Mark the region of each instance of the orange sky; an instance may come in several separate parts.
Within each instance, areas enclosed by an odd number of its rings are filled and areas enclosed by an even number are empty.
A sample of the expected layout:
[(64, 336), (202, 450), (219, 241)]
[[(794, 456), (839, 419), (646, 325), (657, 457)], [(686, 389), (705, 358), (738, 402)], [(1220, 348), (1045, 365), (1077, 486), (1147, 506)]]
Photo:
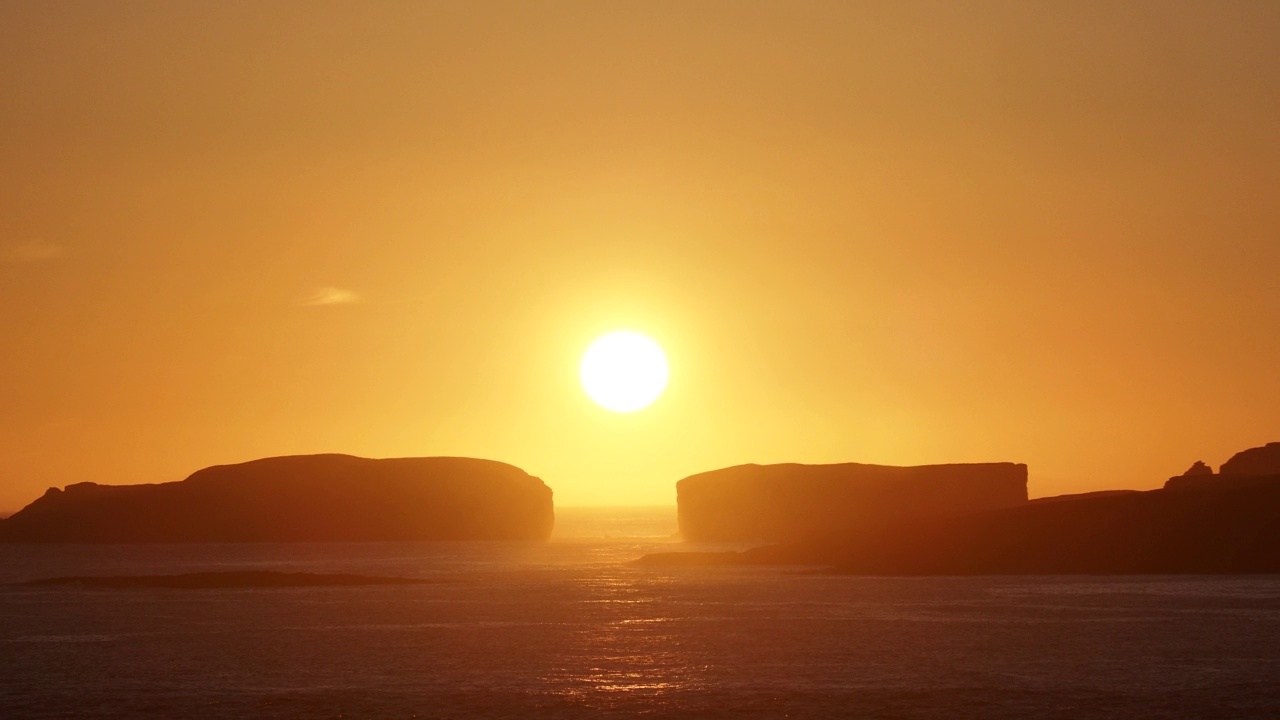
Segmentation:
[[(272, 455), (334, 451), (368, 456), (471, 455), (512, 462), (549, 482), (560, 504), (674, 504), (674, 481), (694, 472), (742, 462), (1028, 462), (1033, 496), (1116, 487), (1151, 488), (1201, 458), (1216, 466), (1237, 450), (1280, 438), (1280, 3), (1270, 2), (683, 2), (253, 2), (6, 2), (0, 15), (0, 510), (16, 510), (51, 485), (173, 481), (202, 466)], [(577, 386), (577, 359), (593, 336), (621, 326), (646, 331), (667, 347), (672, 373), (668, 393), (650, 410), (624, 417), (594, 407)]]

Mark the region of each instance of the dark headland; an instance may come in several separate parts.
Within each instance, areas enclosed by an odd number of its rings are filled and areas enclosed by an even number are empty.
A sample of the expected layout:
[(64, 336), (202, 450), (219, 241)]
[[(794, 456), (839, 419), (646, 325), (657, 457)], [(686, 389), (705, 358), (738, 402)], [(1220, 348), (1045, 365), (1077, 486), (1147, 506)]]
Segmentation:
[(490, 460), (449, 457), (376, 459), (330, 454), (271, 458), (203, 469), (182, 481), (158, 484), (111, 486), (88, 482), (48, 490), (44, 495), (0, 523), (0, 541), (51, 543), (315, 542), (457, 540), (546, 540), (554, 523), (552, 492), (542, 481), (513, 466)]
[[(1155, 491), (1111, 491), (1026, 500), (1024, 474), (1021, 500), (997, 491), (1010, 480), (1006, 464), (938, 466), (923, 475), (920, 468), (903, 468), (897, 473), (867, 475), (866, 466), (748, 466), (685, 478), (679, 494), (681, 527), (694, 529), (693, 539), (773, 542), (741, 552), (679, 552), (648, 555), (636, 562), (645, 566), (725, 564), (802, 564), (823, 566), (854, 574), (893, 575), (1066, 574), (1199, 574), (1280, 572), (1280, 442), (1238, 453), (1216, 473), (1201, 462)], [(708, 495), (722, 498), (721, 507), (713, 507)]]

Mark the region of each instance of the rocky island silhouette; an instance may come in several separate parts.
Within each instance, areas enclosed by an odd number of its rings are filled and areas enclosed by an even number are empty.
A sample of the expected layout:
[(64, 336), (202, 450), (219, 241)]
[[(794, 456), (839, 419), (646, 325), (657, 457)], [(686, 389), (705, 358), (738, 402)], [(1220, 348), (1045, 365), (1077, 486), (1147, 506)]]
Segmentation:
[(676, 486), (680, 533), (688, 541), (784, 541), (844, 534), (848, 527), (881, 527), (913, 518), (1002, 508), (1027, 503), (1027, 465), (1010, 463), (950, 464), (904, 467), (851, 463), (821, 465), (786, 464), (737, 466), (697, 474), (680, 480)]
[(552, 492), (545, 483), (514, 466), (490, 460), (451, 457), (372, 459), (336, 454), (278, 457), (203, 469), (178, 482), (144, 485), (110, 486), (87, 482), (49, 490), (40, 498), (0, 523), (0, 541), (50, 543), (122, 543), (476, 540), (546, 540), (554, 523)]
[[(1114, 490), (1028, 500), (1026, 464), (986, 463), (902, 467), (848, 463), (829, 465), (743, 465), (695, 474), (676, 483), (680, 531), (687, 542), (758, 542), (744, 551), (682, 551), (646, 555), (635, 562), (648, 567), (718, 564), (798, 564), (824, 566), (846, 573), (892, 575), (1252, 573), (1280, 572), (1280, 442), (1237, 453), (1215, 473), (1203, 461), (1151, 491)], [(52, 543), (323, 542), (455, 540), (547, 540), (555, 523), (551, 488), (514, 466), (490, 460), (451, 457), (372, 459), (334, 454), (272, 458), (202, 469), (181, 482), (110, 487), (89, 482), (53, 489), (0, 524), (0, 542)]]
[[(693, 528), (694, 539), (776, 541), (741, 552), (681, 552), (650, 554), (637, 561), (641, 566), (681, 566), (707, 564), (801, 564), (827, 566), (846, 573), (881, 575), (1092, 574), (1196, 574), (1280, 572), (1280, 442), (1237, 453), (1215, 474), (1201, 462), (1152, 491), (1107, 491), (1029, 500), (1016, 498), (1016, 467), (1008, 464), (883, 469), (875, 466), (749, 466), (693, 476), (681, 481), (680, 516), (682, 528)], [(707, 502), (704, 492), (724, 498), (718, 507)]]

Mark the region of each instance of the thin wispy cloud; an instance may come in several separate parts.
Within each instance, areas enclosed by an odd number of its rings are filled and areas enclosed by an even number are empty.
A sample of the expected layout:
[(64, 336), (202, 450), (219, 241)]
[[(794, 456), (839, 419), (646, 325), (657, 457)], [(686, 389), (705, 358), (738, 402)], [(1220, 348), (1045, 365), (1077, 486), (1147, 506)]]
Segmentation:
[(319, 288), (312, 294), (300, 299), (297, 304), (301, 306), (325, 306), (354, 304), (363, 302), (363, 298), (358, 294), (350, 290), (329, 286)]
[(0, 261), (15, 263), (31, 263), (52, 261), (64, 257), (67, 250), (62, 246), (43, 240), (29, 240), (0, 246)]

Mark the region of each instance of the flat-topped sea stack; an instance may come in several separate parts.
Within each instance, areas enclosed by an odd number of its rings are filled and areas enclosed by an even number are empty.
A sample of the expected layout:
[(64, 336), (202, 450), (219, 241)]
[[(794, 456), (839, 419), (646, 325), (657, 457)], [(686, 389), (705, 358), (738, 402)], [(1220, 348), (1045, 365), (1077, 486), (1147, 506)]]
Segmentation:
[(850, 537), (911, 519), (998, 509), (1027, 503), (1027, 465), (1010, 463), (951, 464), (905, 467), (849, 463), (824, 465), (785, 464), (736, 466), (690, 476), (676, 483), (680, 532), (686, 541), (784, 541)]
[(430, 540), (546, 540), (554, 523), (552, 492), (542, 481), (513, 466), (490, 460), (451, 457), (376, 459), (331, 454), (272, 458), (202, 469), (181, 482), (117, 486), (82, 483), (54, 489), (0, 523), (0, 540), (13, 542), (78, 543), (287, 542), (413, 541)]

